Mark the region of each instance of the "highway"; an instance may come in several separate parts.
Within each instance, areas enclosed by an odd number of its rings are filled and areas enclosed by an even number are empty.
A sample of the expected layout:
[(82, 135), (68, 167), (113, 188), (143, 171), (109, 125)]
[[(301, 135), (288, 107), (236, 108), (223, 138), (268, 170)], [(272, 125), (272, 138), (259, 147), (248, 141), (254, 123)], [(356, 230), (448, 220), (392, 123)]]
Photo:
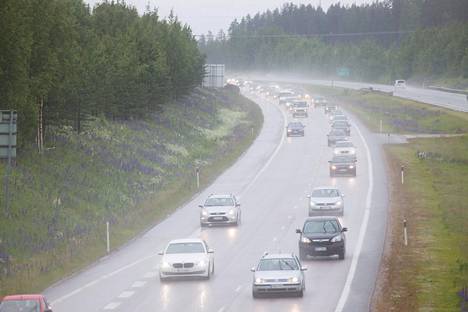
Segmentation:
[(399, 97), (413, 100), (437, 106), (443, 107), (457, 111), (468, 112), (468, 99), (466, 95), (416, 87), (408, 86), (405, 88), (399, 88), (395, 89), (393, 85), (376, 84), (372, 83), (339, 81), (308, 79), (293, 77), (284, 77), (282, 78), (275, 75), (270, 76), (266, 75), (259, 76), (257, 75), (250, 75), (249, 79), (290, 83), (309, 84), (323, 86), (332, 86), (357, 90), (371, 87), (375, 90), (386, 92), (393, 92), (393, 95)]
[[(306, 137), (285, 137), (285, 126), (291, 117), (272, 99), (252, 94), (246, 95), (259, 104), (265, 117), (264, 127), (255, 142), (241, 158), (209, 187), (142, 236), (83, 271), (51, 287), (44, 292), (51, 302), (55, 312), (102, 311), (212, 311), (216, 312), (229, 311), (367, 311), (374, 286), (381, 256), (386, 228), (387, 208), (387, 183), (380, 139), (367, 131), (358, 121), (353, 119), (352, 140), (357, 147), (357, 178), (329, 178), (328, 162), (333, 151), (327, 145), (326, 136), (330, 127), (322, 109), (311, 109), (308, 119), (302, 119), (306, 126)], [(337, 185), (345, 195), (345, 213), (342, 223), (350, 229), (347, 235), (347, 252), (345, 260), (329, 259), (315, 259), (302, 262), (309, 268), (306, 272), (306, 290), (303, 298), (286, 297), (253, 299), (251, 293), (252, 273), (249, 269), (256, 265), (264, 252), (298, 252), (296, 228), (301, 227), (307, 215), (307, 196), (314, 186)], [(171, 239), (201, 236), (215, 252), (215, 273), (210, 280), (177, 280), (161, 284), (158, 277), (159, 253)], [(199, 206), (210, 193), (234, 193), (241, 199), (242, 223), (239, 227), (219, 227), (199, 228)]]

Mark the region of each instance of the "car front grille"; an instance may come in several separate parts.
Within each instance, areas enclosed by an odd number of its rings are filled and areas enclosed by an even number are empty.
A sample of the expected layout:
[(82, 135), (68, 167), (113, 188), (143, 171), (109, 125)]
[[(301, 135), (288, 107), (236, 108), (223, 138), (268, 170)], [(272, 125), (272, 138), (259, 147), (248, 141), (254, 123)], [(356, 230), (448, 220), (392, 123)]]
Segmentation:
[(178, 268), (176, 269), (183, 268), (192, 268), (194, 267), (194, 263), (193, 262), (190, 262), (186, 263), (173, 263), (173, 268)]
[(278, 282), (283, 283), (288, 282), (288, 279), (265, 279), (265, 282), (268, 283), (276, 283)]
[(227, 213), (223, 212), (214, 212), (212, 213), (209, 214), (215, 216), (220, 215), (224, 215)]

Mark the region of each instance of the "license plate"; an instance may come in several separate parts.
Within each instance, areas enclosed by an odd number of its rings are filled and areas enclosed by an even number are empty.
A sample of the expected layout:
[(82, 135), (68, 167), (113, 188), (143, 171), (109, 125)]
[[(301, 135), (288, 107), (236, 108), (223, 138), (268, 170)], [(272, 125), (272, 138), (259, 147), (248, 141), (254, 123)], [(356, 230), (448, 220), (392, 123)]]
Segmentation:
[(217, 220), (223, 220), (223, 217), (215, 217), (212, 219)]
[(281, 288), (284, 286), (281, 284), (274, 284), (270, 286), (273, 288)]
[(315, 247), (315, 251), (325, 251), (328, 249), (325, 247)]

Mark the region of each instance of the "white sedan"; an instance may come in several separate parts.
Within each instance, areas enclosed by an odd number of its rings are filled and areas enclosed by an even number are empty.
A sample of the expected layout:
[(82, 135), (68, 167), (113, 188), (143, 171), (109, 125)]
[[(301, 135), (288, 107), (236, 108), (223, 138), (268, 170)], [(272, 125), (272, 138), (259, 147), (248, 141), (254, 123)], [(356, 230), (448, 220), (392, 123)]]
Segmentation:
[(204, 240), (195, 238), (191, 238), (189, 239), (181, 239), (170, 241), (164, 251), (159, 253), (162, 257), (160, 264), (160, 281), (173, 277), (202, 277), (209, 279), (214, 272), (214, 251), (210, 249)]
[(356, 149), (352, 142), (348, 141), (338, 141), (335, 146), (334, 149), (334, 155), (339, 156), (344, 156), (344, 155), (356, 157)]

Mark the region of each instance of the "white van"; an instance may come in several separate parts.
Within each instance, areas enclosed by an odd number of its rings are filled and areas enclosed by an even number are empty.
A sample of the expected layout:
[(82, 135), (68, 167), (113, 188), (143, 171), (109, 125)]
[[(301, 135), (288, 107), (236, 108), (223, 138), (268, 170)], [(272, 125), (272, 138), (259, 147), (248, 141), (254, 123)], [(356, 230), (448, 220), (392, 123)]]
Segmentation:
[(406, 81), (404, 80), (395, 80), (394, 86), (395, 88), (404, 89), (406, 88)]

